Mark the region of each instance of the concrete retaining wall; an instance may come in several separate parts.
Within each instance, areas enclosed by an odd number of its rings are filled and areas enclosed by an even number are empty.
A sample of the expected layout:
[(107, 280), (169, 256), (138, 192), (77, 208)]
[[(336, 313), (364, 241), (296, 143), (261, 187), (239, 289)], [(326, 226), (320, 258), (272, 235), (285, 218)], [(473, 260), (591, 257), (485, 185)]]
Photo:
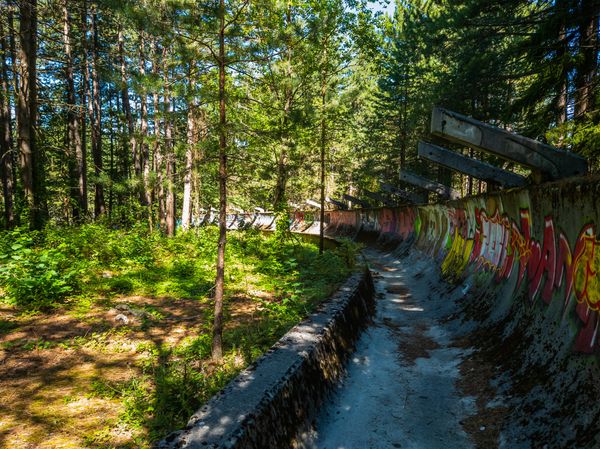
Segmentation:
[[(463, 294), (461, 319), (472, 322), (479, 349), (488, 352), (496, 365), (497, 373), (496, 381), (505, 391), (511, 413), (504, 432), (512, 447), (596, 448), (600, 447), (600, 189), (600, 177), (565, 181), (518, 189), (426, 206), (328, 212), (328, 235), (345, 235), (377, 242), (404, 254), (413, 246), (429, 255), (448, 282), (455, 283)], [(536, 441), (553, 441), (551, 446), (536, 445)]]
[[(540, 320), (552, 316), (556, 328), (566, 328), (571, 338), (563, 343), (573, 351), (589, 354), (599, 351), (600, 267), (600, 178), (588, 178), (507, 191), (428, 206), (327, 212), (328, 223), (326, 231), (329, 235), (343, 235), (371, 239), (390, 246), (410, 243), (430, 255), (439, 265), (445, 276), (453, 282), (465, 282), (471, 287), (493, 293), (497, 307), (507, 311), (512, 301), (524, 301), (527, 307), (539, 306)], [(554, 332), (551, 327), (545, 326), (545, 332)]]
[(352, 351), (355, 342), (374, 311), (373, 283), (368, 269), (350, 278), (331, 299), (322, 305), (319, 311), (292, 329), (266, 354), (245, 370), (218, 395), (214, 397), (192, 417), (186, 429), (173, 433), (158, 444), (158, 448), (242, 448), (246, 449), (271, 448), (285, 449), (292, 446), (295, 438), (302, 430), (308, 428), (326, 394), (342, 375), (345, 360)]

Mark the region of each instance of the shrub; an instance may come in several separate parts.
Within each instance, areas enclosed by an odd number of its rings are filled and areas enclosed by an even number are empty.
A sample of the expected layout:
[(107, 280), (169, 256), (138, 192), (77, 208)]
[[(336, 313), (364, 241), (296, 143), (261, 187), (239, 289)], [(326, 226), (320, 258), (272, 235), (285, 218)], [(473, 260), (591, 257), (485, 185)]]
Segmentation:
[(67, 249), (64, 243), (52, 248), (40, 248), (33, 245), (35, 234), (28, 233), (22, 230), (17, 230), (6, 234), (15, 242), (9, 246), (5, 242), (0, 247), (0, 281), (4, 290), (4, 299), (9, 303), (30, 309), (43, 309), (53, 307), (68, 295), (79, 288), (79, 277), (82, 269), (66, 255)]

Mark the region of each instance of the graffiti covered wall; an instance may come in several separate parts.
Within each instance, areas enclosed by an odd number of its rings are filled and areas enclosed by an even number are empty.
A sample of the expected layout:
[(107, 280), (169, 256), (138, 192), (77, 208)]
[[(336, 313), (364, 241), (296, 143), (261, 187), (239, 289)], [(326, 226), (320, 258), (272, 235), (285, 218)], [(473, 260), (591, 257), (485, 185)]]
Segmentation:
[(568, 326), (572, 336), (572, 350), (582, 353), (600, 352), (599, 324), (600, 300), (600, 178), (587, 178), (507, 191), (427, 206), (346, 211), (332, 211), (327, 213), (327, 232), (331, 235), (351, 235), (360, 237), (361, 233), (377, 233), (383, 238), (395, 238), (398, 242), (414, 240), (414, 245), (438, 262), (445, 277), (452, 282), (476, 283), (479, 289), (485, 289), (511, 301), (523, 301), (526, 307), (535, 308), (540, 314), (553, 313), (556, 326)]

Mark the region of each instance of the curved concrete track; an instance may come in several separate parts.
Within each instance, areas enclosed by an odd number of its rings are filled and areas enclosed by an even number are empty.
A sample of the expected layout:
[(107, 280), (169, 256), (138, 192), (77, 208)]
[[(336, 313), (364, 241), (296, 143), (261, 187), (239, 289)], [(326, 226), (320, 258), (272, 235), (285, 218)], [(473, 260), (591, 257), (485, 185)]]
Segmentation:
[[(382, 448), (439, 449), (475, 447), (461, 425), (467, 417), (476, 414), (476, 398), (460, 392), (460, 363), (469, 356), (470, 350), (454, 343), (465, 333), (465, 326), (448, 318), (458, 311), (457, 300), (462, 292), (441, 281), (430, 258), (413, 251), (406, 257), (400, 258), (371, 249), (366, 252), (374, 277), (378, 296), (376, 316), (373, 323), (360, 339), (355, 353), (350, 361), (346, 378), (319, 414), (312, 437), (307, 447), (322, 449), (359, 449)], [(477, 431), (490, 432), (484, 425)]]

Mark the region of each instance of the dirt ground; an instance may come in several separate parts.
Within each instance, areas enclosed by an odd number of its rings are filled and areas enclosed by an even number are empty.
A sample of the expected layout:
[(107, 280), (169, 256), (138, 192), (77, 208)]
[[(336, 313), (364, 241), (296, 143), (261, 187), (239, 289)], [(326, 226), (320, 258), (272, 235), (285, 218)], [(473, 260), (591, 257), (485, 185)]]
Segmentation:
[[(131, 448), (144, 447), (143, 431), (118, 424), (123, 407), (120, 398), (94, 394), (94, 382), (125, 382), (141, 375), (141, 363), (152, 348), (173, 347), (189, 337), (197, 336), (206, 323), (208, 304), (193, 300), (128, 296), (92, 306), (84, 311), (69, 309), (31, 316), (19, 316), (15, 309), (0, 305), (0, 374), (0, 448), (22, 449), (102, 447), (109, 448)], [(258, 303), (249, 298), (237, 298), (229, 304), (230, 322), (237, 323), (253, 319)]]

